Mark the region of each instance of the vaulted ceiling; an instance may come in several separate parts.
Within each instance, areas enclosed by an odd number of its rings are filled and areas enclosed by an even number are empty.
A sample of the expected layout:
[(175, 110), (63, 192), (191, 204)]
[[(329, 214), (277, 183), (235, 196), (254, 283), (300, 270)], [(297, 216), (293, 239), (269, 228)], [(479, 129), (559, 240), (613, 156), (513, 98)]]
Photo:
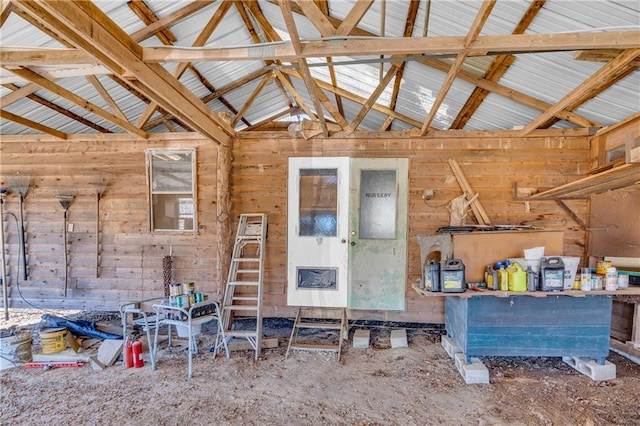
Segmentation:
[(151, 133), (194, 131), (227, 146), (237, 133), (280, 126), (306, 119), (313, 129), (310, 135), (347, 135), (361, 131), (407, 131), (424, 137), (446, 130), (490, 131), (512, 129), (521, 137), (541, 129), (602, 128), (640, 114), (640, 2), (636, 0), (503, 0), (499, 1), (479, 0), (359, 0), (162, 1), (154, 0), (108, 1), (1, 1), (1, 135), (48, 134), (61, 139), (77, 133), (127, 133), (146, 139)]

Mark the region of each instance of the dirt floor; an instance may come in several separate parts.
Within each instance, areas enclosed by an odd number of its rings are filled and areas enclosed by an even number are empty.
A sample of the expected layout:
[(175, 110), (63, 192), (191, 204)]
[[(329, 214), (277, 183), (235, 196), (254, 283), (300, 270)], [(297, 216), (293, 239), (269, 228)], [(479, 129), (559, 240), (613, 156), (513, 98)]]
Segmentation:
[[(18, 367), (0, 371), (0, 425), (209, 425), (325, 425), (636, 425), (640, 424), (640, 365), (612, 352), (608, 359), (617, 366), (617, 379), (597, 383), (566, 365), (560, 358), (496, 357), (481, 358), (490, 372), (490, 384), (466, 385), (440, 343), (442, 329), (438, 327), (408, 328), (409, 348), (390, 348), (390, 326), (383, 324), (369, 325), (373, 342), (369, 349), (355, 349), (350, 346), (354, 330), (362, 325), (351, 325), (349, 341), (339, 362), (329, 353), (294, 352), (284, 359), (292, 322), (286, 320), (268, 320), (265, 335), (279, 338), (279, 348), (265, 350), (261, 359), (255, 363), (251, 351), (233, 352), (229, 360), (219, 356), (214, 360), (209, 350), (212, 340), (206, 327), (201, 337), (191, 379), (187, 379), (187, 360), (184, 345), (160, 352), (157, 371), (152, 371), (148, 361), (143, 368), (124, 369), (120, 364), (95, 372), (87, 363), (83, 367), (46, 369)], [(2, 328), (17, 326), (24, 330), (36, 331), (42, 312), (13, 309), (9, 323), (3, 321)], [(118, 324), (117, 315), (65, 312), (70, 319), (91, 319)], [(33, 352), (38, 353), (38, 341), (34, 339)], [(321, 334), (312, 337), (321, 339), (334, 337)]]

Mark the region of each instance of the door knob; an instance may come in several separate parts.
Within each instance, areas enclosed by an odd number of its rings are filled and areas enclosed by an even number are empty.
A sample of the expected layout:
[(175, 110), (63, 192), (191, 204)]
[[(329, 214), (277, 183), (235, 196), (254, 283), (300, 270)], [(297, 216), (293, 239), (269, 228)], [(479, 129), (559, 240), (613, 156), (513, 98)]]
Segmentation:
[(351, 246), (355, 246), (357, 244), (353, 241), (351, 241), (350, 244)]
[(342, 239), (341, 242), (342, 244), (343, 242), (343, 244), (347, 242), (346, 239)]

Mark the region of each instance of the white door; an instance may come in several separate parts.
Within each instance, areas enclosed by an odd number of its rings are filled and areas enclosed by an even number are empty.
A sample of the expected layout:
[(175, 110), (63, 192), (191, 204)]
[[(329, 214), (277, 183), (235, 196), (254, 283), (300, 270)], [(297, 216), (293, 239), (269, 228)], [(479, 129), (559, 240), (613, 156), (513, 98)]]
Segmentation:
[(348, 247), (349, 157), (301, 157), (289, 159), (288, 194), (288, 270), (287, 305), (294, 306), (346, 307), (348, 290)]

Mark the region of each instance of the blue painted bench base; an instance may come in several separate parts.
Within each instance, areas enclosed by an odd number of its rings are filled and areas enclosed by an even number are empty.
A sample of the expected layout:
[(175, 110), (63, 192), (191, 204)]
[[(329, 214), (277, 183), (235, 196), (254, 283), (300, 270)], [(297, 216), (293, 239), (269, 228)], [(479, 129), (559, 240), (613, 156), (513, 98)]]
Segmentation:
[(445, 324), (447, 333), (461, 349), (469, 362), (471, 357), (488, 356), (534, 356), (579, 357), (595, 359), (600, 365), (604, 365), (609, 352), (609, 341), (611, 321), (612, 297), (608, 295), (600, 295), (576, 297), (551, 294), (544, 297), (535, 297), (523, 295), (511, 296), (505, 298), (486, 295), (471, 297), (462, 297), (450, 296), (445, 298)]

